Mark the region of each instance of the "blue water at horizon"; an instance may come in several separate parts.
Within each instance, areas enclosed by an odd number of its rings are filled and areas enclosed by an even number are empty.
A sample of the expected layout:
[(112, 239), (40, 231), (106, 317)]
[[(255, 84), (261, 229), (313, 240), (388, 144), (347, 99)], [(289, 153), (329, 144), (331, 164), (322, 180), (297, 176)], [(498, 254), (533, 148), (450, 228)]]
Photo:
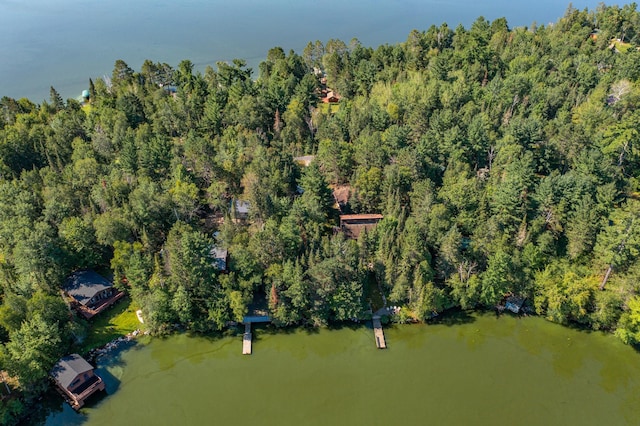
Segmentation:
[[(26, 97), (37, 103), (48, 98), (49, 86), (54, 86), (64, 98), (77, 97), (88, 84), (88, 79), (110, 75), (115, 61), (121, 58), (137, 71), (146, 59), (176, 66), (183, 59), (190, 59), (200, 71), (216, 62), (242, 58), (257, 72), (257, 66), (271, 47), (280, 46), (286, 51), (292, 49), (299, 53), (309, 41), (335, 39), (350, 40), (356, 37), (363, 45), (375, 47), (404, 41), (412, 29), (425, 30), (430, 26), (445, 22), (454, 29), (459, 23), (467, 27), (480, 15), (490, 20), (505, 16), (511, 27), (554, 22), (563, 15), (569, 3), (556, 0), (540, 0), (536, 2), (521, 0), (348, 0), (272, 0), (268, 2), (253, 0), (224, 1), (220, 0), (138, 0), (134, 2), (122, 0), (32, 0), (27, 3), (20, 0), (0, 0), (0, 96)], [(579, 0), (571, 2), (575, 8), (596, 8), (600, 0)]]

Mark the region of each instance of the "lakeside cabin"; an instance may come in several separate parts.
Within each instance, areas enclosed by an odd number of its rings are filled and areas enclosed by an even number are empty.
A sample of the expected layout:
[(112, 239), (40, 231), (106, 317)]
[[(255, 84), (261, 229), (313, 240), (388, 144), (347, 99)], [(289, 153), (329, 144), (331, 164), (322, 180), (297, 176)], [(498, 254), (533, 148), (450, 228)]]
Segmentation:
[(115, 288), (112, 283), (92, 270), (82, 270), (74, 273), (66, 280), (63, 289), (72, 307), (81, 315), (85, 318), (89, 319), (103, 311), (124, 296), (123, 292)]
[(350, 215), (340, 215), (340, 229), (348, 238), (357, 239), (363, 230), (370, 231), (376, 226), (379, 221), (383, 219), (383, 215), (379, 214), (354, 214)]
[(102, 379), (94, 373), (94, 368), (83, 358), (77, 354), (71, 354), (60, 359), (51, 370), (50, 375), (57, 386), (57, 388), (69, 403), (75, 410), (79, 410), (90, 396), (105, 389), (105, 385)]

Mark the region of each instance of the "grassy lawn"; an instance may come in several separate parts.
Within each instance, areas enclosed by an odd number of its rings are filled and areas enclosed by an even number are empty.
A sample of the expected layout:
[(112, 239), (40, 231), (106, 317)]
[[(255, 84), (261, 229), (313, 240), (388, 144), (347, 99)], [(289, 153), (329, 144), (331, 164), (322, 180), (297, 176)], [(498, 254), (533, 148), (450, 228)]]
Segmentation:
[(612, 40), (612, 46), (614, 46), (619, 52), (624, 53), (631, 48), (631, 45), (632, 44), (619, 41), (615, 40)]
[(336, 113), (339, 109), (339, 104), (319, 103), (318, 108), (324, 113)]
[(94, 348), (102, 346), (117, 338), (125, 335), (138, 329), (143, 329), (144, 325), (139, 322), (135, 313), (138, 307), (134, 305), (129, 297), (125, 297), (119, 301), (116, 305), (93, 318), (89, 323), (89, 329), (85, 340), (80, 347), (80, 352), (85, 353)]

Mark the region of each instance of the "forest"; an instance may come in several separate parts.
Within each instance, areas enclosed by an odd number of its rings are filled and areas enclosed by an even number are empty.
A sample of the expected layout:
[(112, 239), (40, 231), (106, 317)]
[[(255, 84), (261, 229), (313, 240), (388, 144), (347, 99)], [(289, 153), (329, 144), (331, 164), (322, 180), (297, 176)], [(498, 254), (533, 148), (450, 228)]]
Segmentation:
[[(260, 300), (277, 326), (321, 326), (363, 317), (371, 307), (373, 293), (383, 293), (389, 303), (400, 307), (398, 322), (425, 321), (449, 309), (492, 309), (510, 295), (525, 297), (532, 311), (554, 322), (611, 332), (628, 344), (640, 344), (640, 110), (640, 16), (634, 4), (580, 11), (569, 6), (562, 18), (550, 25), (510, 28), (506, 19), (478, 19), (468, 28), (443, 25), (411, 31), (404, 43), (370, 48), (355, 40), (311, 41), (301, 54), (272, 47), (255, 74), (239, 58), (196, 73), (189, 59), (175, 66), (146, 60), (138, 72), (119, 59), (110, 77), (88, 81), (89, 99), (64, 101), (52, 86), (48, 103), (2, 97), (0, 109), (0, 369), (17, 378), (26, 401), (43, 390), (52, 364), (84, 341), (89, 325), (70, 310), (59, 292), (67, 275), (89, 267), (110, 276), (142, 310), (145, 322), (154, 333), (167, 333), (176, 326), (198, 333), (214, 332), (241, 318)], [(341, 233), (333, 191), (338, 187), (349, 193), (343, 211), (384, 215), (376, 227), (354, 239)], [(228, 250), (228, 271), (218, 270), (211, 248)], [(1, 409), (4, 422), (22, 410), (22, 400), (15, 399)], [(335, 104), (322, 103), (322, 88), (329, 88), (341, 99)], [(247, 219), (238, 220), (238, 199), (249, 206)], [(293, 158), (314, 155), (308, 167)]]

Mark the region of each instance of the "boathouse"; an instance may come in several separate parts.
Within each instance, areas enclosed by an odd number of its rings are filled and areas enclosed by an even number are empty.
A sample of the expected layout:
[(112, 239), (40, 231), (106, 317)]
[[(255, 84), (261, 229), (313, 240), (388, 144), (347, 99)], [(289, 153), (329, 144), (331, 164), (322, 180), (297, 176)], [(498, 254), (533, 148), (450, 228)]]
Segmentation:
[(71, 304), (76, 310), (80, 314), (87, 319), (91, 318), (115, 303), (118, 300), (124, 296), (124, 293), (115, 288), (112, 283), (92, 270), (80, 270), (68, 277), (62, 289), (68, 297)]
[(104, 383), (100, 377), (94, 373), (93, 367), (83, 358), (77, 354), (71, 354), (60, 359), (51, 370), (50, 375), (56, 384), (59, 390), (65, 397), (72, 407), (77, 410), (83, 406), (87, 398), (95, 393), (105, 389)]

